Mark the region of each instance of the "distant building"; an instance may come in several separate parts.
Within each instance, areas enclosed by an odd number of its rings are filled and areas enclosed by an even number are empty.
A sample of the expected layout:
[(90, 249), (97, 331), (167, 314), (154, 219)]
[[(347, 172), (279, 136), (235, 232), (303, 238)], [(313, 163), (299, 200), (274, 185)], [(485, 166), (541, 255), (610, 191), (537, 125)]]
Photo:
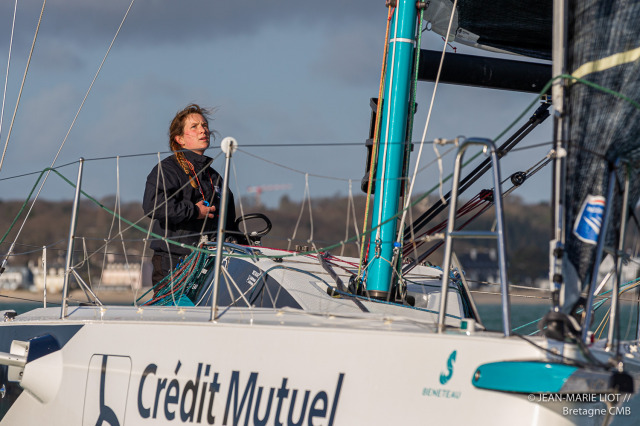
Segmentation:
[(100, 285), (104, 290), (133, 289), (141, 289), (141, 278), (140, 263), (131, 263), (109, 262), (105, 266), (102, 272), (102, 276), (100, 281)]
[(45, 274), (46, 276), (46, 288), (48, 293), (61, 293), (64, 285), (65, 269), (63, 264), (58, 262), (48, 264), (46, 274), (42, 266), (42, 258), (38, 258), (38, 262), (30, 261), (28, 267), (33, 276), (33, 285), (36, 292), (43, 292), (45, 285)]
[(9, 290), (28, 289), (33, 282), (33, 275), (27, 266), (7, 266), (3, 273), (0, 276), (0, 289), (5, 290)]
[(124, 290), (139, 289), (145, 286), (151, 286), (151, 266), (148, 262), (144, 262), (141, 269), (141, 265), (139, 261), (127, 262), (119, 262), (115, 261), (115, 256), (111, 254), (107, 256), (107, 262), (104, 266), (100, 283), (103, 289), (119, 290), (120, 289)]
[(496, 249), (487, 249), (485, 252), (475, 248), (468, 253), (457, 254), (459, 260), (461, 264), (467, 280), (471, 288), (475, 288), (490, 284), (498, 284), (500, 281), (499, 268)]

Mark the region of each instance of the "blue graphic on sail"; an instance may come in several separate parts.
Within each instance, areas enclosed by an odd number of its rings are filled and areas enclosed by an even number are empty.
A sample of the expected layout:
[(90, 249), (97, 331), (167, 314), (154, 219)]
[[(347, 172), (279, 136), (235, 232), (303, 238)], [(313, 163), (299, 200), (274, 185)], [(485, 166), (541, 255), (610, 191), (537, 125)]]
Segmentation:
[(590, 244), (597, 244), (598, 236), (600, 232), (606, 201), (603, 196), (595, 196), (589, 195), (585, 200), (575, 222), (573, 232), (576, 237), (585, 243)]

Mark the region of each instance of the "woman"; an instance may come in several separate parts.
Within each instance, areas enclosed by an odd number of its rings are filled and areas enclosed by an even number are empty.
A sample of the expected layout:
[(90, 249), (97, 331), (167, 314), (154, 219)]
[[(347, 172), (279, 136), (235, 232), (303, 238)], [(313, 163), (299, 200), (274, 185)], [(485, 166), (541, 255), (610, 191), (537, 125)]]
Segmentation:
[[(208, 236), (209, 240), (214, 240), (218, 222), (218, 211), (222, 185), (222, 178), (210, 165), (213, 160), (203, 154), (209, 146), (211, 134), (207, 117), (209, 111), (195, 104), (191, 104), (176, 114), (171, 123), (169, 131), (169, 145), (174, 154), (166, 158), (153, 168), (147, 178), (143, 202), (143, 208), (146, 215), (153, 219), (152, 231), (169, 239), (193, 246), (198, 244), (202, 235)], [(182, 257), (191, 253), (189, 248), (182, 247), (159, 240), (153, 240), (150, 245), (155, 254), (152, 259), (153, 269), (152, 281), (154, 285), (164, 278), (176, 265)], [(233, 195), (229, 190), (229, 198), (225, 231), (236, 231), (235, 220), (235, 208)]]

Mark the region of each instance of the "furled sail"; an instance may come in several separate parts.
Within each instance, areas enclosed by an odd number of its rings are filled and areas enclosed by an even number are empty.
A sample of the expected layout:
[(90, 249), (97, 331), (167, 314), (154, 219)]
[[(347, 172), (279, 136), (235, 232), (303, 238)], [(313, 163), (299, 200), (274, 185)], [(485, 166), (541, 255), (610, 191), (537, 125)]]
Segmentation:
[[(454, 15), (454, 19), (449, 40), (468, 45), (488, 50), (518, 54), (530, 57), (551, 60), (552, 23), (552, 0), (499, 0), (489, 1), (467, 0), (458, 0)], [(426, 5), (424, 18), (429, 28), (444, 37), (447, 31), (453, 4), (452, 0), (430, 0)]]
[[(593, 218), (585, 218), (579, 214), (587, 208), (597, 213), (608, 184), (608, 167), (618, 160), (629, 162), (630, 184), (629, 206), (635, 206), (640, 195), (640, 46), (640, 2), (601, 0), (570, 0), (570, 10), (568, 34), (567, 71), (576, 77), (599, 86), (595, 87), (580, 81), (572, 81), (569, 86), (567, 110), (569, 119), (567, 148), (565, 225), (566, 229), (566, 257), (577, 273), (579, 281), (573, 286), (578, 291), (590, 281), (595, 255), (595, 245), (585, 236), (588, 226), (580, 231), (580, 218), (588, 224), (594, 225)], [(612, 207), (612, 219), (607, 229), (606, 247), (617, 247), (622, 207), (621, 185), (618, 185), (612, 200), (606, 200)], [(617, 171), (618, 182), (624, 182), (626, 168), (622, 167)], [(584, 201), (593, 201), (590, 208)]]

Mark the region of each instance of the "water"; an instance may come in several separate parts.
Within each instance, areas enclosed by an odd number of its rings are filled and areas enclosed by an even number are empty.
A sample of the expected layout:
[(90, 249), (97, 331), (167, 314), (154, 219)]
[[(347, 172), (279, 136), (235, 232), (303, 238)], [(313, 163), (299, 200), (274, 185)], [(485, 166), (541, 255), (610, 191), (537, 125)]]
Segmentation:
[[(41, 301), (33, 302), (17, 300), (19, 301), (12, 301), (0, 300), (0, 311), (5, 310), (13, 310), (20, 314), (28, 311), (34, 309), (42, 307), (43, 305)], [(49, 303), (47, 307), (58, 307), (61, 305), (58, 303)]]
[[(549, 311), (549, 305), (545, 304), (520, 304), (516, 303), (511, 305), (511, 321), (512, 329), (515, 333), (526, 335), (533, 333), (537, 330), (537, 322), (541, 318)], [(624, 340), (631, 339), (635, 339), (635, 332), (637, 321), (637, 310), (634, 303), (627, 302), (621, 303), (619, 316), (621, 327), (621, 338)], [(498, 303), (486, 303), (477, 305), (480, 316), (486, 328), (490, 330), (502, 331), (502, 316), (501, 305)], [(608, 321), (607, 323), (609, 305), (605, 304), (595, 312), (594, 320), (591, 328), (596, 334), (596, 338), (606, 337), (608, 330)]]

